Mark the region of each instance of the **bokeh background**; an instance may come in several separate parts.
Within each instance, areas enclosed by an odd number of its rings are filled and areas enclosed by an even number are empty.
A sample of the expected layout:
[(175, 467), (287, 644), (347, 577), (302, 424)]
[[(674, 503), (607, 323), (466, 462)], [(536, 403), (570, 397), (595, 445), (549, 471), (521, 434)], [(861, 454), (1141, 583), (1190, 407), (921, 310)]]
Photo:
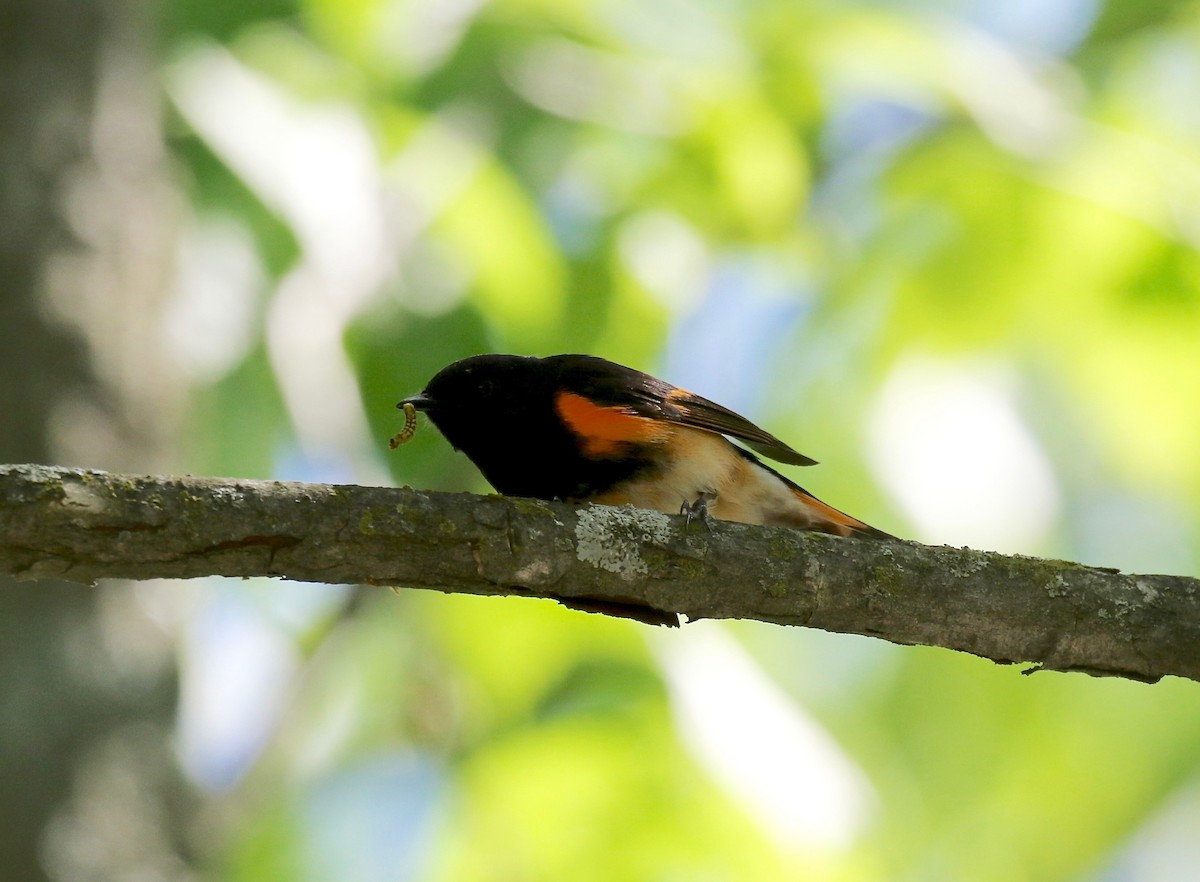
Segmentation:
[[(906, 538), (1197, 576), (1200, 485), (1200, 5), (1194, 0), (809, 0), (435, 0), (3, 0), (0, 12), (0, 459), (158, 472), (489, 489), (427, 424), (400, 452), (385, 449), (400, 420), (393, 406), (449, 361), (482, 351), (591, 352), (646, 370), (738, 409), (824, 464), (790, 474), (836, 505)], [(674, 633), (567, 611), (547, 602), (250, 581), (205, 580), (88, 587), (48, 583), (0, 584), (0, 876), (7, 880), (340, 880), (697, 880), (1163, 882), (1200, 878), (1200, 686), (1172, 679), (1153, 685), (1009, 669), (946, 651), (749, 623), (699, 623)]]

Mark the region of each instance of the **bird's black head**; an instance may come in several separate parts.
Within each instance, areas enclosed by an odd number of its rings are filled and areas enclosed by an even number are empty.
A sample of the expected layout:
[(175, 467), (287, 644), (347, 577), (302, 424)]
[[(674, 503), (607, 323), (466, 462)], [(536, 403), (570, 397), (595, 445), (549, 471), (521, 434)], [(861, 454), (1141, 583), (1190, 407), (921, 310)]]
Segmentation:
[(400, 407), (407, 403), (426, 413), (452, 446), (466, 454), (500, 492), (521, 495), (541, 495), (530, 490), (530, 482), (538, 489), (535, 478), (547, 454), (547, 446), (564, 444), (564, 431), (553, 412), (554, 372), (541, 358), (491, 354), (467, 358), (447, 366), (432, 378), (421, 393), (399, 402)]
[(410, 403), (419, 411), (424, 411), (456, 447), (462, 447), (451, 435), (463, 431), (481, 431), (490, 424), (493, 428), (527, 405), (522, 401), (546, 383), (541, 359), (511, 355), (489, 354), (470, 357), (453, 363), (439, 371), (429, 382), (421, 393), (399, 402), (398, 408)]

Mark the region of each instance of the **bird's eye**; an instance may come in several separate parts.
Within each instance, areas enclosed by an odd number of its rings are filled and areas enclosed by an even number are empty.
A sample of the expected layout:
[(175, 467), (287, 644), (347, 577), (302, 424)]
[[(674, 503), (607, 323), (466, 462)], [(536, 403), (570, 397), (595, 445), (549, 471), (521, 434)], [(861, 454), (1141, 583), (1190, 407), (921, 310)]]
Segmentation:
[(481, 379), (478, 384), (477, 389), (479, 393), (482, 397), (490, 397), (494, 394), (495, 388), (494, 382), (490, 379)]

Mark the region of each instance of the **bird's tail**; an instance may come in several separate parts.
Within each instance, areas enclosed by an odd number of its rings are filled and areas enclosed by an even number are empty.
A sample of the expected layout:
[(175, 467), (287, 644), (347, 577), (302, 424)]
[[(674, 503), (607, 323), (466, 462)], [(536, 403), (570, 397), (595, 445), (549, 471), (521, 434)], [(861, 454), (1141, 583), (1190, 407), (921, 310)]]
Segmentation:
[(897, 537), (869, 525), (825, 503), (801, 488), (793, 485), (792, 490), (800, 498), (811, 521), (806, 529), (829, 533), (837, 536), (882, 540), (899, 541)]

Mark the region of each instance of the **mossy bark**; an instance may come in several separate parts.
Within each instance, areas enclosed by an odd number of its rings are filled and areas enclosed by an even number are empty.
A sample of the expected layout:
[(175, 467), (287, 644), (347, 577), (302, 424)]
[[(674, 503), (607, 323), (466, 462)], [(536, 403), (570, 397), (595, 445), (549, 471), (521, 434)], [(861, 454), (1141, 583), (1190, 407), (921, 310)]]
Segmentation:
[(717, 522), (685, 528), (684, 518), (633, 509), (386, 488), (174, 477), (139, 477), (37, 466), (0, 466), (0, 570), (22, 578), (56, 578), (87, 582), (109, 576), (136, 579), (208, 576), (271, 576), (302, 581), (385, 585), (467, 593), (547, 597), (575, 606), (668, 623), (678, 613), (690, 618), (740, 618), (880, 637), (897, 643), (933, 645), (972, 653), (1001, 663), (1028, 662), (1039, 668), (1154, 680), (1168, 674), (1200, 679), (1200, 581), (1187, 577), (1133, 575), (1066, 562), (908, 543), (850, 540), (791, 530)]

